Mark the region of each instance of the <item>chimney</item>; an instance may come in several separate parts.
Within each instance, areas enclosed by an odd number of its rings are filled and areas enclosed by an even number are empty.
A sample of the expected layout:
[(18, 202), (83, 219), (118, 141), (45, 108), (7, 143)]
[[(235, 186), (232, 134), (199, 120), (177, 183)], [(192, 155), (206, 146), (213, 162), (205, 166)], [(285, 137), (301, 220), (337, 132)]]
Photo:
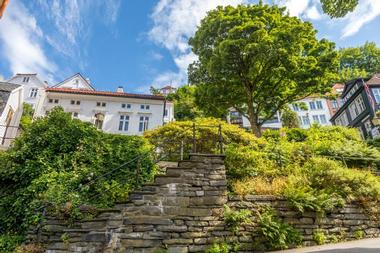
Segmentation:
[(123, 86), (118, 86), (117, 90), (115, 91), (118, 93), (124, 93), (124, 91)]

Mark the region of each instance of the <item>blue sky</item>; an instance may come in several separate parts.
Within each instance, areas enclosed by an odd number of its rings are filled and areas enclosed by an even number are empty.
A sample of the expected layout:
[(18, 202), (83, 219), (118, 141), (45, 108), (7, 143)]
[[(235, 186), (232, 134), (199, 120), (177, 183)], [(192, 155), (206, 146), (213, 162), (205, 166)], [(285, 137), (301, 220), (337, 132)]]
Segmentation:
[[(186, 71), (188, 64), (196, 59), (187, 44), (187, 40), (194, 32), (199, 21), (204, 17), (207, 11), (219, 5), (233, 5), (256, 2), (252, 0), (88, 0), (11, 0), (4, 16), (0, 21), (0, 74), (7, 79), (15, 73), (37, 73), (51, 84), (58, 82), (78, 72), (89, 78), (96, 88), (102, 90), (114, 90), (121, 84), (128, 92), (147, 92), (151, 84), (158, 87), (170, 83), (176, 86), (186, 83)], [(359, 7), (352, 13), (342, 19), (332, 19), (321, 13), (319, 0), (267, 0), (287, 7), (290, 14), (312, 22), (319, 32), (318, 36), (334, 41), (338, 47), (355, 46), (361, 45), (367, 41), (375, 41), (380, 47), (380, 0), (359, 0)]]

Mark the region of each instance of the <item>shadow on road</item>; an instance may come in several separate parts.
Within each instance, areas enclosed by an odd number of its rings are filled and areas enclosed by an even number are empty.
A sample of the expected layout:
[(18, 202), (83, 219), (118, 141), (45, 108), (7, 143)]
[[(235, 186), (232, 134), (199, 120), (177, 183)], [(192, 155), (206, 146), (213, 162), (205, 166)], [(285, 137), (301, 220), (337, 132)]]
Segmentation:
[(345, 249), (334, 249), (328, 250), (314, 251), (310, 251), (304, 253), (380, 253), (380, 249), (362, 248), (349, 248)]

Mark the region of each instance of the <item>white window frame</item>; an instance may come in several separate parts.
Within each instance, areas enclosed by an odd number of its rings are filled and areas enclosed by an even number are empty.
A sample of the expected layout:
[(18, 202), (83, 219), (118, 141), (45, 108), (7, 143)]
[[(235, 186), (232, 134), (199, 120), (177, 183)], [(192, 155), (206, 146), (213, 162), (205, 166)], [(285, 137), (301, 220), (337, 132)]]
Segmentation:
[(130, 117), (129, 115), (121, 114), (119, 118), (119, 131), (123, 132), (127, 132), (129, 131), (129, 127)]
[(379, 105), (380, 101), (380, 88), (372, 88), (372, 92), (374, 96), (376, 103), (378, 103)]
[(341, 115), (336, 118), (335, 121), (336, 125), (346, 126), (349, 125), (348, 119), (346, 111), (344, 111)]
[(36, 98), (38, 93), (38, 88), (31, 88), (30, 90), (29, 97), (32, 98)]
[(149, 117), (147, 116), (140, 116), (139, 121), (139, 132), (143, 132), (149, 129)]
[(313, 121), (314, 123), (318, 123), (319, 124), (320, 123), (319, 116), (317, 115), (312, 115)]
[(315, 101), (313, 101), (309, 102), (310, 111), (311, 110), (316, 110), (316, 106)]
[(321, 124), (327, 124), (327, 119), (326, 115), (322, 114), (323, 115), (319, 115), (319, 119)]
[(318, 100), (317, 102), (316, 100), (316, 107), (318, 110), (322, 110), (323, 109), (323, 105), (322, 101)]

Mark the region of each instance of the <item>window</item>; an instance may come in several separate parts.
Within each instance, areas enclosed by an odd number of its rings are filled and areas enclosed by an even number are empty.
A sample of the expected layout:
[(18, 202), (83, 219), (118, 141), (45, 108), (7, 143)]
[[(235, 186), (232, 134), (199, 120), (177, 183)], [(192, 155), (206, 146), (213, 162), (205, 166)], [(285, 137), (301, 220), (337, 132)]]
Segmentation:
[(332, 107), (333, 109), (337, 109), (338, 108), (338, 104), (337, 100), (333, 100), (332, 103)]
[(53, 103), (53, 99), (49, 99), (48, 102), (49, 103)]
[(96, 106), (101, 107), (106, 107), (106, 103), (104, 102), (98, 102), (97, 101)]
[(105, 118), (104, 114), (100, 113), (96, 113), (98, 114), (95, 114), (95, 120), (94, 124), (97, 129), (102, 129), (104, 120), (104, 116)]
[(303, 125), (303, 122), (301, 117), (299, 116), (298, 116), (300, 124)]
[(119, 127), (119, 131), (128, 131), (129, 123), (129, 116), (127, 115), (120, 115)]
[(100, 107), (102, 105), (100, 104), (102, 103), (98, 102), (97, 101), (96, 106)]
[(303, 125), (310, 125), (310, 121), (308, 116), (302, 116), (302, 119)]
[(29, 97), (32, 98), (36, 98), (38, 92), (38, 88), (34, 88), (30, 89), (30, 92)]
[(150, 109), (150, 105), (140, 105), (140, 109), (141, 109), (145, 110), (143, 109), (148, 110)]
[(372, 91), (373, 92), (376, 103), (380, 103), (380, 88), (373, 88)]
[(315, 110), (316, 108), (314, 100), (313, 102), (309, 102), (310, 108), (310, 110)]
[(363, 99), (361, 95), (359, 95), (349, 106), (350, 115), (351, 115), (353, 121), (358, 115), (360, 115), (366, 108), (366, 107), (364, 103)]
[(77, 104), (75, 105), (80, 105), (80, 101), (78, 100), (79, 101), (71, 100), (71, 104), (73, 105)]
[(323, 109), (322, 101), (316, 101), (317, 109)]
[(57, 104), (58, 104), (59, 100), (58, 99), (54, 99), (54, 103)]
[(140, 109), (145, 109), (145, 105), (140, 105)]
[(299, 104), (292, 104), (293, 110), (295, 111), (299, 111), (300, 109), (298, 105)]
[(148, 130), (149, 117), (140, 116), (142, 117), (140, 117), (139, 128), (139, 132), (142, 132)]
[(104, 102), (102, 102), (102, 107), (105, 107), (106, 105), (106, 103)]
[(320, 123), (318, 115), (314, 115), (312, 116), (313, 118), (313, 122), (316, 123)]
[(164, 116), (168, 116), (168, 109), (165, 109), (164, 114)]
[(78, 118), (79, 115), (78, 112), (72, 112), (72, 117), (74, 118)]
[(122, 104), (121, 107), (124, 108), (130, 109), (131, 108), (131, 104)]
[(145, 106), (147, 111), (148, 110), (150, 109), (150, 105), (147, 105)]
[(24, 84), (25, 83), (29, 82), (30, 78), (31, 77), (24, 77), (23, 80)]
[(321, 115), (319, 116), (320, 120), (320, 123), (323, 124), (327, 124), (327, 120), (325, 115)]
[(346, 112), (343, 112), (342, 114), (335, 119), (335, 123), (336, 125), (347, 126), (349, 124)]

